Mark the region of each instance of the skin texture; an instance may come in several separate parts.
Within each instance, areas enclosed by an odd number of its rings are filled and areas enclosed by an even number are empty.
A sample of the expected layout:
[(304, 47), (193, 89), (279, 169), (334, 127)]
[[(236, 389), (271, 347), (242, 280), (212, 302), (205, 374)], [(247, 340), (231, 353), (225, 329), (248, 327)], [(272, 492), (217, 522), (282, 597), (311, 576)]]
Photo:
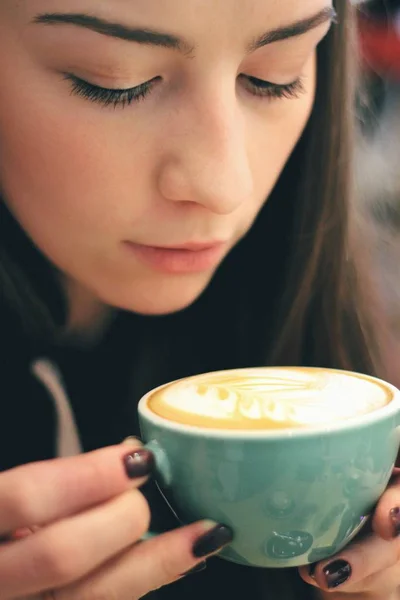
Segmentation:
[[(4, 200), (33, 241), (59, 270), (71, 302), (71, 326), (82, 327), (98, 320), (104, 306), (119, 307), (143, 313), (160, 314), (180, 310), (194, 301), (209, 283), (217, 266), (196, 274), (160, 273), (128, 252), (123, 241), (171, 246), (189, 242), (225, 241), (225, 255), (249, 231), (303, 130), (312, 109), (315, 87), (315, 48), (328, 29), (326, 24), (303, 36), (246, 54), (247, 43), (265, 31), (311, 15), (328, 5), (326, 0), (169, 0), (57, 0), (56, 9), (61, 12), (87, 12), (113, 21), (164, 30), (188, 38), (198, 47), (191, 57), (160, 48), (141, 47), (74, 27), (32, 25), (35, 14), (56, 10), (54, 0), (1, 0), (0, 5), (0, 49), (2, 77), (0, 91), (0, 186)], [(5, 598), (31, 596), (51, 588), (57, 600), (106, 597), (137, 598), (176, 579), (195, 564), (191, 547), (211, 524), (198, 524), (137, 545), (149, 522), (149, 509), (138, 489), (144, 480), (128, 481), (121, 465), (128, 448), (103, 449), (96, 454), (28, 466), (0, 475), (0, 535), (3, 539), (0, 561), (1, 592)], [(314, 580), (304, 568), (300, 575), (325, 598), (386, 600), (398, 597), (400, 547), (388, 514), (400, 504), (399, 479), (395, 479), (377, 507), (370, 535), (352, 544), (336, 558), (350, 562), (354, 576), (338, 590), (328, 592), (323, 563), (316, 567)], [(62, 77), (67, 72), (103, 87), (130, 88), (157, 76), (162, 77), (146, 100), (125, 108), (105, 108), (71, 94), (71, 84)], [(268, 100), (253, 96), (242, 74), (286, 85), (302, 75), (305, 91), (297, 98)], [(22, 529), (33, 532), (17, 544), (8, 543), (9, 532)], [(54, 500), (54, 491), (66, 489), (67, 493)]]
[[(312, 108), (315, 89), (315, 48), (329, 29), (328, 22), (299, 37), (276, 43), (247, 55), (247, 44), (266, 31), (309, 17), (330, 4), (325, 0), (248, 1), (244, 4), (233, 0), (182, 2), (178, 0), (145, 2), (138, 0), (59, 0), (56, 7), (59, 12), (84, 12), (127, 25), (144, 26), (185, 37), (197, 47), (191, 55), (114, 39), (73, 26), (50, 26), (30, 23), (38, 13), (53, 12), (56, 5), (50, 0), (4, 0), (0, 7), (0, 53), (3, 57), (0, 96), (0, 184), (7, 204), (34, 242), (64, 275), (71, 302), (71, 321), (83, 322), (95, 318), (103, 304), (143, 313), (160, 314), (177, 311), (192, 303), (207, 286), (218, 265), (197, 273), (165, 273), (154, 270), (126, 249), (124, 240), (147, 245), (172, 246), (190, 242), (225, 241), (223, 257), (248, 232), (302, 132)], [(71, 93), (72, 85), (62, 77), (67, 72), (105, 88), (130, 88), (157, 76), (161, 77), (147, 98), (124, 108), (103, 107)], [(298, 98), (271, 99), (256, 97), (242, 74), (285, 85), (302, 76), (304, 91)]]

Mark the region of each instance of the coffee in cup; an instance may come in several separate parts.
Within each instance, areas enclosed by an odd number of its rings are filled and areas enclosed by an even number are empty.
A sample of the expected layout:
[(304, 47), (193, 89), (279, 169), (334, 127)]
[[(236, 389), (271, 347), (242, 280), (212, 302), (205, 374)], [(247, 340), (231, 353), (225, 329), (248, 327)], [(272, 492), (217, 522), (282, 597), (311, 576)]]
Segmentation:
[(267, 568), (296, 567), (332, 557), (350, 542), (362, 528), (390, 480), (400, 446), (400, 392), (390, 384), (366, 375), (327, 369), (289, 367), (245, 369), (198, 375), (165, 385), (148, 393), (139, 403), (139, 421), (143, 439), (156, 457), (156, 478), (160, 489), (172, 509), (183, 523), (211, 519), (231, 527), (235, 535), (233, 543), (222, 551), (221, 557), (244, 565)]
[(161, 418), (189, 426), (242, 430), (267, 430), (312, 427), (349, 420), (382, 408), (392, 400), (393, 392), (380, 382), (359, 374), (316, 368), (258, 368), (246, 370), (210, 373), (185, 379), (165, 386), (149, 397), (148, 408)]

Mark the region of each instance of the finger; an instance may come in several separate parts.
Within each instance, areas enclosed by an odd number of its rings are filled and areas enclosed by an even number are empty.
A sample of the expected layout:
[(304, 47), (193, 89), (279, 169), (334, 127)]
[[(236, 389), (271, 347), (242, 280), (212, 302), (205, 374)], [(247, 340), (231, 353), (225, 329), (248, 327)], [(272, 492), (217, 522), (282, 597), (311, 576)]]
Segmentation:
[(397, 567), (400, 560), (400, 539), (393, 540), (388, 542), (375, 535), (371, 535), (363, 541), (352, 544), (335, 558), (320, 563), (312, 569), (312, 577), (310, 573), (310, 568), (303, 568), (299, 571), (304, 580), (312, 585), (317, 585), (323, 590), (329, 591), (337, 589), (341, 592), (345, 592), (353, 588), (365, 580), (381, 574), (385, 570)]
[(376, 509), (372, 523), (372, 526), (375, 533), (385, 540), (391, 540), (399, 536), (400, 536), (400, 476), (398, 476), (393, 479), (392, 483), (380, 500)]
[(80, 514), (57, 522), (18, 542), (4, 547), (0, 551), (0, 571), (1, 591), (5, 597), (17, 597), (23, 594), (30, 594), (49, 589), (56, 589), (82, 578), (114, 556), (120, 553), (142, 537), (148, 529), (150, 521), (150, 512), (146, 500), (138, 490), (132, 490), (102, 505)]
[(6, 534), (20, 528), (49, 523), (59, 518), (63, 518), (105, 501), (128, 490), (133, 486), (140, 486), (153, 467), (154, 463), (151, 453), (139, 447), (128, 448), (125, 444), (104, 449), (91, 453), (71, 458), (59, 459), (23, 466), (0, 474), (0, 534)]
[[(339, 586), (330, 590), (329, 594), (322, 597), (332, 600), (343, 600), (348, 596), (349, 598), (369, 598), (372, 600), (379, 600), (398, 599), (396, 594), (399, 590), (400, 574), (400, 564), (398, 564), (389, 569), (381, 571), (370, 576), (355, 584), (350, 584), (345, 589)], [(319, 587), (316, 581), (306, 581), (317, 588)]]
[(208, 521), (202, 522), (167, 533), (148, 541), (138, 544), (123, 555), (110, 562), (108, 566), (82, 583), (67, 588), (57, 595), (57, 600), (72, 600), (76, 598), (94, 599), (99, 598), (114, 598), (134, 600), (143, 597), (152, 591), (179, 579), (209, 556), (217, 552), (232, 541), (233, 537), (231, 530), (225, 526)]
[[(374, 574), (366, 579), (359, 582), (348, 588), (348, 592), (351, 598), (356, 595), (362, 598), (368, 598), (371, 600), (398, 600), (399, 596), (400, 572), (400, 563), (391, 568)], [(340, 586), (337, 591), (340, 595)]]

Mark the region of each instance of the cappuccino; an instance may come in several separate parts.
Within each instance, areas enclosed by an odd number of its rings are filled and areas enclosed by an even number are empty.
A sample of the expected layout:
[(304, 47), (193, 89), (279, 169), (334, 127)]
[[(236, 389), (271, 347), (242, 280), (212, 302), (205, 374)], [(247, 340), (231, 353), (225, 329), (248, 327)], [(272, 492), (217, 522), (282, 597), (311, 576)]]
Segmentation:
[(147, 405), (152, 412), (160, 417), (177, 423), (214, 429), (259, 430), (314, 427), (352, 419), (382, 408), (393, 399), (393, 391), (378, 380), (355, 373), (316, 368), (258, 368), (219, 372), (195, 376), (172, 383), (158, 389), (149, 396)]

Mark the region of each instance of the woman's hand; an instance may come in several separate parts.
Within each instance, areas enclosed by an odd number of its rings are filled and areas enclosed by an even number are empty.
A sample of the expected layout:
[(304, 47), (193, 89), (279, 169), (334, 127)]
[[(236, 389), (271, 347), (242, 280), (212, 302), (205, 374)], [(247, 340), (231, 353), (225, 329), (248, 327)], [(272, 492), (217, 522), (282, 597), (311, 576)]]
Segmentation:
[(397, 469), (392, 483), (378, 504), (372, 523), (372, 532), (352, 544), (337, 556), (312, 567), (310, 577), (310, 568), (301, 568), (301, 575), (306, 582), (323, 590), (321, 597), (330, 599), (353, 600), (400, 600), (400, 470)]
[[(210, 522), (201, 522), (144, 542), (139, 542), (148, 529), (150, 520), (149, 507), (139, 488), (145, 481), (153, 465), (152, 454), (137, 446), (117, 446), (76, 457), (26, 465), (0, 474), (0, 600), (8, 600), (38, 595), (59, 600), (75, 600), (106, 599), (131, 600), (140, 598), (153, 590), (176, 580), (211, 554), (219, 550), (232, 539), (229, 529)], [(25, 536), (27, 528), (33, 533)]]

